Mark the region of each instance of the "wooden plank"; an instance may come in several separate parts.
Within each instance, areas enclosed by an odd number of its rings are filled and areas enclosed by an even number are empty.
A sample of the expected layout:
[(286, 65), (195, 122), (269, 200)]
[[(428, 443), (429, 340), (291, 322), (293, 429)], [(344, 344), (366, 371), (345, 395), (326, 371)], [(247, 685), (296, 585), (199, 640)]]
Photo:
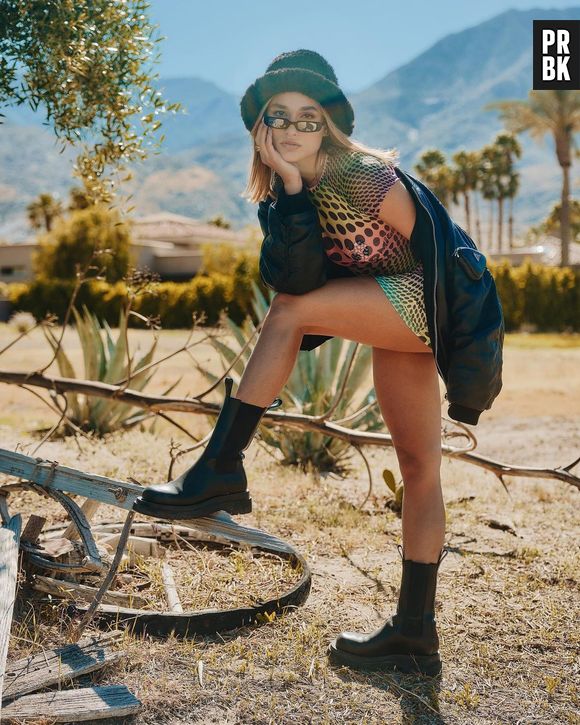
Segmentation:
[[(258, 529), (242, 526), (236, 522), (230, 514), (222, 510), (209, 516), (188, 520), (175, 521), (171, 523), (151, 522), (137, 522), (133, 524), (131, 533), (144, 537), (151, 536), (158, 536), (160, 540), (171, 540), (173, 533), (191, 540), (205, 541), (207, 535), (219, 543), (227, 543), (234, 542), (260, 546), (270, 550), (298, 554), (293, 546), (273, 535)], [(96, 536), (101, 532), (108, 532), (113, 533), (121, 530), (124, 523), (95, 524), (93, 531)], [(56, 536), (56, 532), (50, 534)]]
[[(94, 598), (98, 592), (97, 588), (73, 582), (39, 575), (35, 575), (32, 587), (36, 590), (63, 598), (74, 600), (82, 600), (90, 603)], [(102, 602), (110, 604), (116, 604), (121, 606), (141, 608), (147, 607), (149, 600), (138, 594), (129, 594), (122, 592), (112, 591), (108, 591), (103, 595)]]
[[(43, 459), (38, 460), (20, 453), (0, 449), (0, 472), (36, 483), (48, 489), (54, 489), (84, 496), (131, 511), (135, 500), (144, 489), (139, 485), (108, 478), (59, 465), (51, 465), (51, 462)], [(227, 512), (221, 511), (205, 517), (173, 522), (178, 525), (182, 525), (240, 543), (247, 543), (265, 547), (270, 550), (297, 553), (294, 547), (276, 537), (257, 529), (241, 526)]]
[[(90, 522), (94, 517), (100, 505), (97, 501), (87, 498), (82, 505), (81, 509), (87, 521)], [(63, 537), (72, 540), (78, 540), (80, 537), (79, 530), (73, 521), (63, 533)]]
[[(127, 541), (125, 548), (125, 552), (147, 557), (163, 558), (166, 552), (164, 547), (160, 545), (156, 539), (137, 536), (130, 536)], [(99, 542), (110, 550), (115, 551), (118, 545), (121, 535), (116, 533), (111, 533), (104, 539)]]
[(28, 695), (13, 701), (1, 710), (2, 722), (9, 722), (20, 719), (42, 717), (57, 723), (76, 723), (115, 717), (123, 717), (138, 713), (142, 706), (141, 702), (123, 685), (110, 685), (64, 691), (57, 691)]
[[(0, 530), (0, 708), (2, 701), (2, 691), (11, 625), (16, 591), (20, 534), (22, 522), (21, 515), (19, 514), (5, 520)], [(3, 515), (6, 514), (4, 495), (1, 497), (4, 505)]]
[(128, 483), (63, 466), (44, 459), (36, 459), (17, 452), (0, 449), (0, 472), (5, 473), (10, 476), (34, 482), (46, 488), (67, 492), (84, 496), (100, 502), (131, 510), (135, 499), (142, 493), (143, 488), (137, 484)]
[(183, 612), (183, 608), (180, 601), (177, 590), (173, 572), (169, 564), (163, 562), (162, 569), (162, 579), (166, 595), (169, 611), (174, 612)]
[[(75, 546), (69, 538), (62, 537), (39, 541), (37, 554), (49, 559), (56, 560), (75, 551)], [(77, 560), (80, 560), (81, 556), (77, 556)]]
[(3, 696), (5, 700), (10, 700), (85, 674), (99, 669), (107, 665), (118, 661), (125, 656), (125, 652), (120, 650), (115, 651), (111, 648), (122, 639), (122, 631), (116, 630), (102, 635), (84, 638), (77, 643), (45, 651), (7, 664)]
[(25, 541), (34, 544), (37, 542), (44, 526), (46, 518), (32, 514), (31, 514), (21, 535), (21, 541)]

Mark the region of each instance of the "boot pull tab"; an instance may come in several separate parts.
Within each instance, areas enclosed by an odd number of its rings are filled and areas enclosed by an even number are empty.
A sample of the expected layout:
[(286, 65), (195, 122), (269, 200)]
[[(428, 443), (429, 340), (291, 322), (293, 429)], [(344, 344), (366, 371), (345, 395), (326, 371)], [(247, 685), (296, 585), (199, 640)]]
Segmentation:
[(226, 396), (227, 398), (231, 397), (231, 392), (233, 384), (233, 378), (228, 376), (224, 379), (224, 381), (226, 389)]
[(273, 410), (278, 408), (282, 405), (282, 401), (283, 402), (281, 398), (276, 398), (272, 404), (266, 409), (271, 410)]
[[(448, 554), (449, 553), (448, 549), (444, 548), (443, 548), (436, 563), (438, 566)], [(401, 557), (402, 560), (404, 560), (404, 552), (403, 548), (401, 544), (397, 544), (397, 548)]]

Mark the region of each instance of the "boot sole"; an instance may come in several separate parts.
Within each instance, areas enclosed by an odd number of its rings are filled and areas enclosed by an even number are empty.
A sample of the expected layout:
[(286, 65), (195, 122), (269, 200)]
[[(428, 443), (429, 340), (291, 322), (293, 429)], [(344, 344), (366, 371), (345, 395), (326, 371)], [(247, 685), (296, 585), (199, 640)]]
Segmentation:
[(442, 671), (442, 662), (439, 654), (427, 656), (415, 655), (388, 655), (380, 657), (363, 657), (338, 649), (333, 641), (328, 647), (328, 658), (333, 664), (344, 665), (357, 669), (366, 670), (378, 670), (399, 671), (405, 673), (419, 673), (429, 676), (437, 676)]
[(243, 514), (252, 512), (252, 500), (248, 492), (244, 493), (234, 494), (211, 498), (197, 504), (188, 506), (182, 505), (178, 506), (164, 505), (144, 500), (140, 497), (136, 499), (133, 505), (133, 510), (146, 515), (171, 520), (200, 518), (219, 511), (225, 511), (231, 514)]

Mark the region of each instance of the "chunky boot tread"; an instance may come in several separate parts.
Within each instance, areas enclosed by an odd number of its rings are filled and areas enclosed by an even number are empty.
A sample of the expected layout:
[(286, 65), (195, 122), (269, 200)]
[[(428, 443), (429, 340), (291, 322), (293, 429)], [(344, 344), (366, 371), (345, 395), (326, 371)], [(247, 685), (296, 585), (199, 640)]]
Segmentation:
[(430, 676), (436, 676), (441, 672), (442, 668), (440, 653), (426, 656), (409, 654), (394, 654), (372, 657), (367, 657), (353, 654), (337, 648), (333, 641), (328, 648), (329, 660), (334, 664), (343, 665), (362, 670), (382, 670), (389, 671), (396, 670), (406, 673), (412, 673), (416, 672)]
[(233, 494), (211, 498), (192, 506), (174, 506), (152, 503), (141, 498), (136, 499), (133, 508), (136, 512), (159, 518), (170, 519), (190, 519), (204, 517), (219, 511), (225, 511), (231, 514), (243, 514), (252, 512), (252, 500), (248, 492)]
[(431, 676), (439, 674), (442, 668), (435, 617), (435, 597), (438, 568), (447, 551), (443, 551), (435, 563), (418, 562), (402, 557), (402, 575), (397, 612), (389, 618), (381, 628), (369, 634), (360, 634), (352, 632), (342, 632), (329, 646), (328, 655), (331, 662), (357, 669), (397, 669), (404, 672), (420, 672)]
[(253, 405), (231, 396), (232, 378), (225, 377), (226, 392), (225, 399), (208, 443), (198, 460), (177, 478), (165, 484), (146, 487), (133, 505), (133, 510), (146, 515), (168, 519), (189, 519), (202, 517), (222, 510), (232, 514), (242, 514), (252, 512), (251, 498), (247, 490), (247, 479), (243, 464), (244, 450), (248, 447), (267, 408)]

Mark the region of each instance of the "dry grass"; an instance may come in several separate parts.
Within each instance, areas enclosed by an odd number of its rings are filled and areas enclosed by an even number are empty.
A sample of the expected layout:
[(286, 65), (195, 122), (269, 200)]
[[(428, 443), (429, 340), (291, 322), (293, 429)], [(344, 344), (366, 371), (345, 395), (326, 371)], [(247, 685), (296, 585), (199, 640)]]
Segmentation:
[(137, 594), (147, 598), (147, 605), (142, 608), (161, 611), (168, 608), (162, 574), (163, 563), (169, 564), (173, 573), (180, 600), (184, 610), (199, 610), (209, 608), (226, 609), (240, 607), (251, 607), (262, 601), (276, 599), (297, 584), (303, 574), (300, 566), (293, 567), (290, 561), (271, 553), (254, 551), (249, 547), (236, 548), (229, 546), (212, 548), (182, 539), (176, 546), (167, 546), (164, 559), (136, 555), (135, 565), (120, 567), (120, 582), (113, 588), (128, 595)]
[[(448, 555), (441, 567), (436, 600), (443, 666), (442, 679), (433, 681), (402, 675), (360, 673), (328, 667), (325, 653), (328, 642), (343, 630), (372, 631), (394, 610), (400, 578), (400, 558), (395, 545), (401, 541), (400, 519), (385, 505), (389, 494), (379, 475), (385, 466), (399, 474), (393, 450), (367, 449), (377, 489), (360, 512), (357, 505), (365, 498), (367, 486), (363, 461), (354, 456), (352, 473), (346, 479), (316, 478), (281, 466), (255, 442), (245, 457), (255, 510), (239, 520), (290, 540), (305, 556), (313, 571), (313, 589), (306, 604), (292, 613), (259, 626), (185, 642), (125, 637), (126, 662), (86, 678), (87, 682), (124, 683), (146, 704), (141, 716), (124, 721), (144, 725), (207, 723), (231, 724), (390, 723), (578, 723), (578, 492), (557, 481), (508, 478), (509, 496), (491, 474), (456, 460), (443, 459), (442, 478), (446, 506)], [(580, 441), (579, 387), (580, 349), (573, 347), (512, 347), (508, 335), (503, 392), (475, 429), (481, 453), (500, 460), (537, 466), (566, 464), (578, 455)], [(238, 552), (226, 558), (221, 552), (201, 547), (185, 556), (174, 550), (168, 553), (186, 603), (195, 607), (244, 605), (246, 596), (296, 580), (284, 561)], [(166, 479), (170, 438), (187, 445), (186, 437), (162, 424), (155, 433), (130, 431), (101, 440), (51, 441), (40, 448), (39, 455), (90, 471), (148, 482)], [(64, 643), (67, 621), (60, 604), (20, 598), (10, 646), (12, 657)], [(52, 422), (35, 398), (25, 392), (4, 385), (5, 402), (0, 413), (2, 447), (32, 452), (39, 439), (33, 428)], [(65, 520), (57, 508), (26, 492), (10, 506), (25, 513), (48, 509), (53, 523)], [(40, 340), (33, 341), (4, 368), (30, 369), (38, 365)], [(176, 373), (187, 372), (185, 360), (160, 376), (152, 390), (162, 389)], [(488, 515), (511, 520), (515, 534), (489, 527)], [(178, 392), (199, 391), (203, 383), (189, 372)], [(204, 418), (178, 420), (200, 433), (207, 427)], [(100, 508), (98, 520), (119, 520), (116, 508)], [(159, 354), (177, 345), (180, 333), (168, 333)], [(0, 330), (0, 344), (9, 337)]]

